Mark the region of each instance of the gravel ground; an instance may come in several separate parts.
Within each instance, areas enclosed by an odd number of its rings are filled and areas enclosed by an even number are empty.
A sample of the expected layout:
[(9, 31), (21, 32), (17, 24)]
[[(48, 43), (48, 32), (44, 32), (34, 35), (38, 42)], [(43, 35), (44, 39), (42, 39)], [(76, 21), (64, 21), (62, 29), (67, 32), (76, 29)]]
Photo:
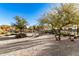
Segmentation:
[(42, 35), (44, 36), (34, 37), (29, 37), (18, 39), (16, 39), (12, 38), (14, 39), (10, 38), (14, 36), (10, 36), (8, 39), (4, 40), (6, 39), (1, 39), (0, 44), (0, 55), (3, 56), (79, 56), (79, 40), (77, 39), (75, 39), (75, 42), (71, 42), (68, 38), (69, 37), (62, 37), (62, 40), (60, 41), (55, 41), (54, 35)]

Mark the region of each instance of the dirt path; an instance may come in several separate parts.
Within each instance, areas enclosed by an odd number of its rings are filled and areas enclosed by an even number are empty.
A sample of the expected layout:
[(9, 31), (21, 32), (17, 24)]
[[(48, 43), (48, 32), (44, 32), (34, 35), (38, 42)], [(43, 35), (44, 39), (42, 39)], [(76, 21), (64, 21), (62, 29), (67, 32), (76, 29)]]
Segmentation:
[[(8, 56), (6, 55), (11, 56), (13, 56), (11, 55), (16, 56), (37, 56), (35, 55), (40, 56), (66, 56), (79, 55), (79, 40), (75, 40), (75, 42), (72, 42), (65, 37), (62, 37), (62, 40), (60, 42), (56, 41), (55, 40), (54, 36), (52, 35), (43, 35), (45, 36), (41, 36), (36, 38), (31, 37), (30, 39), (30, 36), (28, 40), (28, 38), (23, 38), (26, 39), (26, 40), (16, 42), (4, 44), (0, 45), (0, 55)], [(3, 42), (6, 40), (2, 41)]]

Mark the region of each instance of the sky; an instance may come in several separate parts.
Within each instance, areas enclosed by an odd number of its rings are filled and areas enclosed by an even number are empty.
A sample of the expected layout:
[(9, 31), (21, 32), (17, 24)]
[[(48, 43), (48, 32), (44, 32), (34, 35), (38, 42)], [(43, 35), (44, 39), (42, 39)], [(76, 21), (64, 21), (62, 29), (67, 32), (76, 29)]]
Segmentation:
[(14, 17), (17, 16), (19, 16), (25, 18), (27, 21), (29, 26), (31, 26), (37, 24), (37, 20), (42, 16), (42, 14), (46, 13), (49, 9), (50, 8), (52, 7), (50, 6), (54, 7), (56, 7), (54, 6), (58, 4), (55, 4), (51, 3), (53, 4), (47, 3), (0, 3), (0, 25), (10, 25), (15, 22), (15, 21)]

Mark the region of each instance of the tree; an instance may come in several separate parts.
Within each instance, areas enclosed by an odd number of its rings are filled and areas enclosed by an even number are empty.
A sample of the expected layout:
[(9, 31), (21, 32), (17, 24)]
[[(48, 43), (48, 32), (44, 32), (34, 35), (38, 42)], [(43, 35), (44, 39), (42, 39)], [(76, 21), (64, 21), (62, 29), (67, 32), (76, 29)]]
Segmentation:
[(16, 38), (21, 38), (26, 37), (26, 34), (24, 33), (24, 29), (26, 29), (27, 21), (25, 19), (18, 16), (15, 16), (14, 18), (16, 22), (11, 25), (17, 27), (15, 28), (19, 30), (18, 34), (19, 32), (19, 34), (16, 35)]
[[(61, 39), (60, 36), (61, 36), (61, 31), (63, 27), (69, 25), (69, 24), (72, 24), (73, 25), (73, 24), (77, 24), (77, 21), (78, 19), (77, 18), (79, 17), (76, 15), (78, 11), (77, 11), (77, 8), (76, 9), (74, 4), (61, 4), (60, 7), (56, 7), (54, 10), (51, 10), (51, 12), (49, 12), (45, 18), (41, 20), (41, 23), (43, 23), (43, 24), (50, 24), (52, 26), (52, 30), (54, 30), (55, 33), (55, 35), (57, 35), (55, 36), (56, 37), (56, 40), (60, 40)], [(57, 37), (56, 36), (57, 36)]]
[[(37, 37), (40, 35), (40, 31), (43, 30), (42, 26), (37, 25), (34, 25), (29, 27), (32, 31), (33, 35), (32, 33), (32, 36)], [(38, 32), (39, 35), (37, 35)]]
[[(59, 20), (61, 20), (57, 22), (60, 23), (60, 27), (59, 25), (61, 31), (61, 29), (63, 29), (61, 28), (70, 24), (73, 26), (73, 25), (77, 24), (78, 19), (79, 21), (77, 14), (79, 10), (78, 11), (75, 4), (60, 4), (62, 5), (58, 8), (57, 9), (57, 14), (59, 14)], [(75, 41), (73, 40), (71, 39), (71, 41)], [(71, 31), (72, 31), (72, 30), (71, 29)], [(60, 32), (60, 31), (59, 30), (59, 32)], [(71, 37), (71, 34), (70, 35)], [(72, 34), (72, 36), (73, 36), (73, 35)]]

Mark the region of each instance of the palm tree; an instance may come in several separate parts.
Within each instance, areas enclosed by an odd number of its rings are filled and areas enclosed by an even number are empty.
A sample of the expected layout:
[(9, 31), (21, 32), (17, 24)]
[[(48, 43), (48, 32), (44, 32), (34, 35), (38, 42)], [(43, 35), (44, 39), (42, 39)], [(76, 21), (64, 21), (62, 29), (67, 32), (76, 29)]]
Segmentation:
[(16, 34), (16, 38), (21, 38), (26, 37), (26, 33), (25, 35), (24, 30), (26, 29), (27, 21), (25, 19), (18, 16), (15, 16), (14, 18), (16, 22), (12, 24), (12, 25), (16, 27), (16, 29), (20, 30), (19, 31), (17, 35)]

